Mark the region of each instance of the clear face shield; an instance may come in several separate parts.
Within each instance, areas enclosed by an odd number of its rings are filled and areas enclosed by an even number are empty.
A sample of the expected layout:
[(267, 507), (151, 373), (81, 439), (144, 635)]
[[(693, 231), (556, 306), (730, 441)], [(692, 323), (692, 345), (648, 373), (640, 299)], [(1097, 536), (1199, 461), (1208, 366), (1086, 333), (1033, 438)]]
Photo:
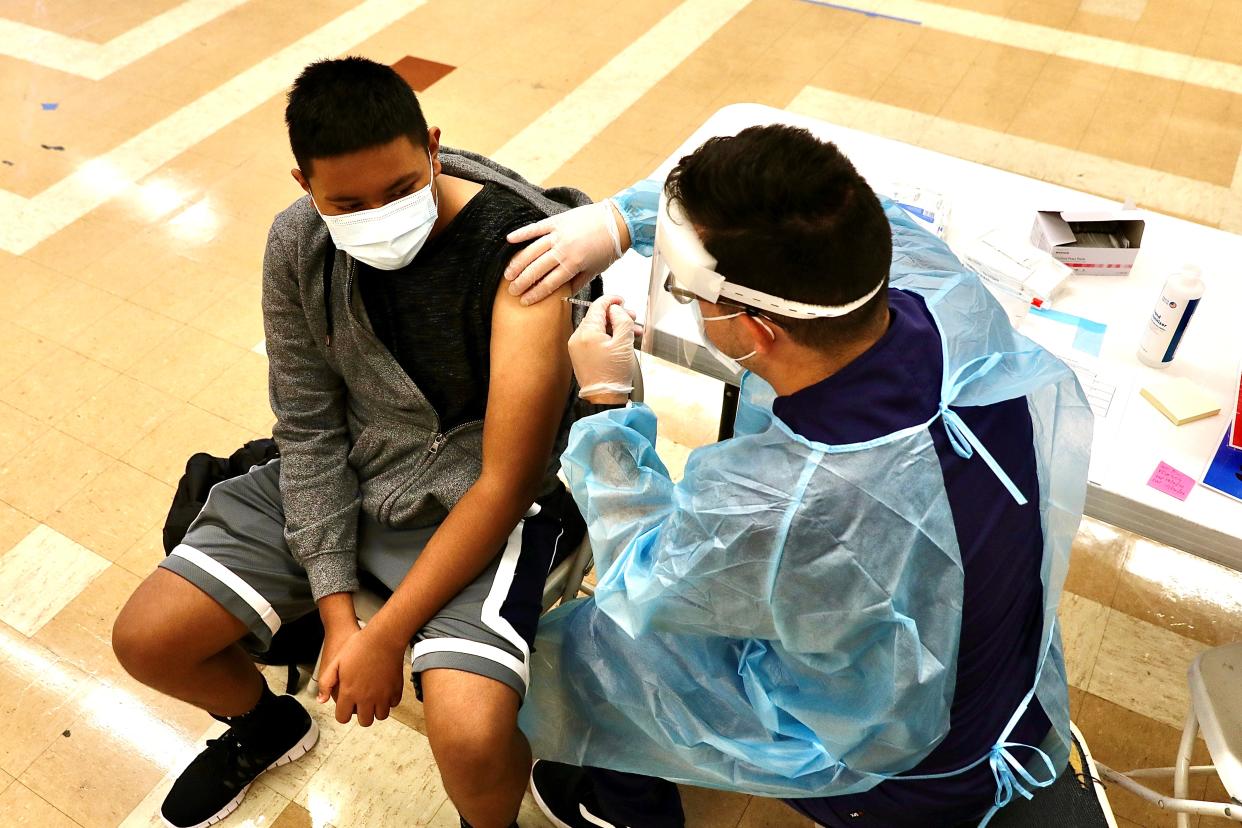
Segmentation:
[[(865, 295), (847, 304), (838, 306), (815, 305), (788, 300), (732, 283), (714, 269), (718, 263), (704, 247), (695, 229), (678, 204), (672, 203), (662, 193), (658, 213), (642, 350), (659, 358), (726, 382), (736, 383), (745, 368), (739, 362), (752, 354), (727, 355), (721, 352), (706, 337), (704, 326), (745, 313), (752, 315), (770, 334), (773, 328), (764, 317), (807, 319), (843, 316), (863, 306), (884, 287), (884, 279)], [(702, 317), (698, 299), (722, 306), (725, 310), (720, 316)]]
[(697, 299), (716, 302), (720, 297), (718, 285), (725, 280), (712, 270), (717, 262), (704, 248), (692, 226), (675, 204), (670, 206), (666, 196), (662, 195), (657, 222), (642, 350), (661, 359), (726, 382), (737, 383), (743, 369), (735, 362), (721, 358), (705, 337), (703, 330), (704, 322)]
[(662, 269), (658, 246), (653, 259), (653, 274), (647, 306), (648, 310), (642, 343), (642, 350), (663, 360), (722, 381), (736, 383), (744, 368), (722, 360), (706, 337), (704, 329), (705, 322), (695, 294), (677, 282), (674, 274), (664, 265), (664, 278), (657, 278), (656, 270)]

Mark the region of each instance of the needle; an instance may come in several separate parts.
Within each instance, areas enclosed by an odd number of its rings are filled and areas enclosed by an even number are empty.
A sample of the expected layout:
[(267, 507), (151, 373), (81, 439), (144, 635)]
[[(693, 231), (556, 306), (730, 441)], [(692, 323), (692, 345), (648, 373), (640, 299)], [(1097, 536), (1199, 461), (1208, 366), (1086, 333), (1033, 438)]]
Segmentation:
[[(562, 301), (585, 307), (590, 307), (594, 302), (577, 298), (571, 296), (565, 296)], [(644, 329), (641, 324), (635, 324), (635, 332), (636, 342), (641, 342)], [(632, 316), (634, 313), (630, 312)]]

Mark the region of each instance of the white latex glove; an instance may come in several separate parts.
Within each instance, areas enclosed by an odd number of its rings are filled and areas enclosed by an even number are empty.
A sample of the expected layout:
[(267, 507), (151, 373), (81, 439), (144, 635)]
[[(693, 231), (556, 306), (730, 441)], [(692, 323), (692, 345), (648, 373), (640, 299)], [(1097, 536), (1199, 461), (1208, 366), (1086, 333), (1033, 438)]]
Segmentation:
[(504, 273), (505, 278), (512, 281), (509, 290), (512, 295), (520, 295), (523, 306), (533, 304), (549, 296), (564, 284), (569, 283), (574, 293), (618, 259), (623, 253), (618, 223), (623, 221), (609, 199), (565, 211), (509, 233), (506, 240), (514, 244), (534, 240), (512, 258)]
[(633, 380), (635, 321), (629, 312), (623, 308), (621, 298), (617, 296), (604, 296), (592, 303), (584, 319), (569, 340), (569, 353), (580, 388), (579, 396), (585, 398), (601, 394), (628, 395), (633, 389)]

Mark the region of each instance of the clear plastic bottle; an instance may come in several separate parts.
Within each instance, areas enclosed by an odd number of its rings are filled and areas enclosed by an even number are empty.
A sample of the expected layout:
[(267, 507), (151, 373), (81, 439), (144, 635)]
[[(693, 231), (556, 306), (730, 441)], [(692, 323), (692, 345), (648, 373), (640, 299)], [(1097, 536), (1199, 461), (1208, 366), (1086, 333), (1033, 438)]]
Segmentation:
[(1197, 308), (1205, 290), (1200, 268), (1192, 264), (1186, 264), (1179, 272), (1168, 279), (1149, 318), (1137, 352), (1138, 359), (1147, 366), (1163, 368), (1172, 362), (1186, 330)]

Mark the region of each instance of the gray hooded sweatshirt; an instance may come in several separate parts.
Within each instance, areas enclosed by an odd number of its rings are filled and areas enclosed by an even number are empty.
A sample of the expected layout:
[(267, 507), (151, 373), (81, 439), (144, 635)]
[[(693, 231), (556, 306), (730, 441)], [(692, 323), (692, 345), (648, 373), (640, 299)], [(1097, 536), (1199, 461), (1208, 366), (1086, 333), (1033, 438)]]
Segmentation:
[[(294, 557), (307, 571), (314, 598), (358, 588), (356, 543), (360, 508), (384, 525), (402, 529), (438, 524), (479, 477), (482, 464), (482, 423), (469, 423), (442, 433), (436, 411), (371, 330), (355, 281), (357, 262), (338, 250), (330, 282), (333, 326), (329, 345), (323, 267), (329, 234), (309, 197), (303, 197), (276, 216), (269, 233), (263, 268), (263, 313), (270, 367), (269, 380), (271, 406), (277, 418), (274, 434), (282, 455), (280, 484), (286, 521), (285, 538)], [(482, 184), (492, 182), (505, 186), (547, 216), (591, 201), (584, 193), (568, 188), (541, 189), (487, 158), (463, 151), (441, 148), (443, 173)], [(569, 397), (541, 493), (554, 489), (560, 456), (576, 411), (577, 387)], [(581, 309), (575, 307), (575, 323), (581, 320)]]

